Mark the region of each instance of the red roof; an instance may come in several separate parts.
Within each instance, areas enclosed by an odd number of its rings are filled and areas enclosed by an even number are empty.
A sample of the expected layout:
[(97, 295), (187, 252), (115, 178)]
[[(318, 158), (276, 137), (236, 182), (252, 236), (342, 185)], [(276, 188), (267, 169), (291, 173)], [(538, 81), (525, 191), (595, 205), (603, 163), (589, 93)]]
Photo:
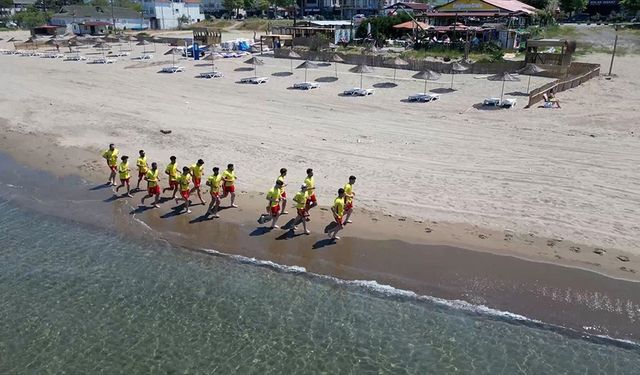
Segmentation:
[[(417, 26), (415, 21), (409, 21), (399, 24), (393, 26), (393, 28), (400, 29), (413, 29)], [(423, 29), (427, 29), (429, 26), (428, 24), (421, 22), (417, 22), (418, 26), (419, 26)]]
[(490, 17), (498, 15), (507, 15), (507, 13), (505, 12), (500, 13), (496, 11), (486, 11), (484, 12), (445, 12), (437, 13), (439, 12), (428, 13), (426, 17), (448, 17), (452, 18), (457, 16), (458, 17)]
[(536, 8), (524, 3), (517, 0), (482, 0), (485, 2), (499, 8), (508, 10), (512, 12), (523, 12), (528, 14), (532, 14), (537, 10)]
[(47, 25), (40, 25), (42, 26), (38, 26), (35, 28), (42, 29), (56, 29), (64, 26)]

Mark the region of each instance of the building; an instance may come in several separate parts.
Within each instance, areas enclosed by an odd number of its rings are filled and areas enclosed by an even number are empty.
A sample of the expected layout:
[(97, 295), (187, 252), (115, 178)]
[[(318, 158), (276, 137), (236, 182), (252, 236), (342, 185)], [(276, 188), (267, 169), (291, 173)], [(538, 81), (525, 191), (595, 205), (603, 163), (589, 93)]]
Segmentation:
[(142, 3), (145, 16), (149, 17), (151, 29), (174, 29), (186, 25), (204, 20), (205, 18), (200, 5), (200, 0), (184, 0), (180, 1), (162, 0), (144, 0)]
[(421, 3), (400, 1), (386, 6), (383, 10), (385, 15), (392, 15), (396, 14), (409, 13), (413, 15), (419, 15), (425, 13), (429, 11), (433, 8), (430, 4), (425, 3)]
[(343, 19), (350, 19), (357, 15), (361, 14), (365, 16), (370, 16), (375, 15), (382, 9), (384, 4), (384, 0), (340, 0), (340, 14)]
[(514, 28), (524, 28), (529, 24), (537, 9), (529, 5), (516, 0), (453, 0), (443, 5), (436, 7), (434, 11), (428, 14), (429, 24), (434, 25), (450, 25), (457, 22), (461, 22), (468, 26), (472, 23), (477, 25), (487, 22), (498, 22), (502, 20), (508, 19), (509, 27)]
[(82, 5), (72, 5), (70, 6), (63, 6), (59, 13), (52, 14), (49, 24), (56, 26), (64, 26), (71, 29), (75, 34), (103, 34), (115, 24), (115, 29), (132, 30), (144, 30), (149, 28), (149, 19), (144, 17), (142, 13), (137, 12), (131, 8), (119, 7), (105, 7)]
[(0, 8), (0, 15), (11, 16), (15, 15), (16, 13), (26, 9), (27, 8), (35, 5), (37, 0), (13, 0), (13, 6), (9, 8)]

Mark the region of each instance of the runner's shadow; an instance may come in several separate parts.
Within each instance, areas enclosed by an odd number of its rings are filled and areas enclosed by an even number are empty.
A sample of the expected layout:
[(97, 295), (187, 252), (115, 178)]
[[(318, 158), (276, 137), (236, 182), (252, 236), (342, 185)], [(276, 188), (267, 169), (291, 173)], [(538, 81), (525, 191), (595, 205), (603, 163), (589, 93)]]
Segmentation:
[(287, 223), (280, 227), (284, 230), (288, 230), (291, 229), (297, 224), (296, 219), (297, 218), (291, 218)]
[(284, 232), (284, 233), (277, 237), (276, 236), (276, 240), (285, 240), (295, 238), (304, 234), (305, 233), (296, 233), (292, 230), (291, 229)]
[(103, 202), (108, 203), (116, 201), (126, 196), (113, 194), (108, 198), (104, 199)]
[(173, 199), (171, 198), (165, 197), (161, 197), (158, 202), (160, 204), (164, 203), (168, 201), (170, 201)]
[(324, 233), (328, 233), (332, 231), (336, 228), (338, 224), (334, 221), (333, 221), (327, 225), (324, 230)]
[(133, 215), (145, 212), (145, 211), (153, 209), (153, 207), (147, 206), (138, 206), (138, 207), (131, 211), (129, 215)]
[(322, 239), (313, 244), (312, 249), (319, 249), (328, 246), (333, 245), (337, 242), (335, 240), (331, 239)]
[(190, 224), (200, 223), (203, 222), (210, 221), (214, 219), (214, 217), (209, 215), (205, 213), (205, 214), (202, 215), (196, 218), (189, 221)]
[(272, 229), (269, 227), (259, 227), (255, 229), (250, 233), (248, 234), (251, 236), (260, 236), (268, 233), (271, 232)]
[(173, 217), (178, 216), (183, 212), (184, 204), (181, 204), (177, 206), (172, 208), (171, 207), (171, 211), (165, 214), (160, 216), (161, 218), (165, 219)]
[(91, 191), (95, 191), (102, 190), (108, 188), (112, 187), (111, 186), (110, 184), (100, 184), (102, 185), (98, 185), (88, 189)]

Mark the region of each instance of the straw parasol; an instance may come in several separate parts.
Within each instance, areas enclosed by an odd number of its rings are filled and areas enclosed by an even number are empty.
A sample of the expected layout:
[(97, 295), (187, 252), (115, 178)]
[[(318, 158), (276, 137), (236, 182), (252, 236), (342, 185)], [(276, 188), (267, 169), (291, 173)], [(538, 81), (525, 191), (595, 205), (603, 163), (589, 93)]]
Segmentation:
[(413, 78), (419, 79), (423, 79), (424, 81), (424, 93), (428, 92), (427, 91), (427, 81), (436, 81), (440, 79), (441, 75), (441, 74), (431, 70), (427, 69), (425, 70), (420, 72), (414, 75), (413, 74)]
[(343, 63), (344, 61), (338, 54), (334, 53), (329, 60), (329, 61), (334, 62), (335, 69), (335, 73), (336, 79), (338, 76), (337, 63)]
[(356, 73), (360, 73), (360, 88), (362, 88), (363, 82), (363, 73), (372, 73), (374, 69), (364, 64), (360, 64), (349, 69), (350, 72)]
[(253, 57), (243, 62), (246, 64), (251, 64), (252, 66), (253, 64), (255, 77), (257, 77), (257, 66), (260, 65), (264, 65), (264, 61), (256, 57)]
[(182, 52), (180, 49), (176, 48), (171, 48), (171, 49), (167, 51), (164, 55), (171, 55), (172, 57), (172, 66), (175, 66), (175, 55), (178, 54), (182, 54)]
[(395, 83), (396, 79), (396, 73), (397, 67), (402, 66), (408, 66), (409, 64), (408, 62), (398, 57), (396, 57), (387, 60), (387, 64), (392, 65), (394, 68), (394, 73), (393, 80)]
[(108, 44), (103, 41), (104, 42), (95, 43), (97, 44), (93, 45), (93, 48), (100, 49), (102, 53), (103, 59), (105, 56), (105, 52), (104, 54), (105, 49), (109, 49), (110, 47)]
[(531, 76), (546, 71), (546, 70), (536, 65), (531, 63), (527, 63), (525, 67), (519, 70), (518, 71), (519, 74), (528, 75), (527, 95), (529, 93), (531, 78)]
[(146, 46), (152, 44), (146, 40), (142, 40), (139, 42), (135, 44), (139, 46), (144, 46), (143, 49), (143, 54), (145, 54), (147, 53), (146, 48)]
[(301, 56), (297, 53), (291, 49), (287, 51), (286, 57), (290, 58), (291, 72), (293, 72), (293, 59), (301, 58)]
[(469, 67), (459, 62), (452, 62), (451, 65), (451, 73), (452, 77), (451, 84), (450, 88), (453, 89), (453, 85), (454, 77), (455, 72), (460, 72), (465, 71), (469, 69)]
[(318, 65), (307, 60), (303, 62), (303, 63), (296, 67), (296, 69), (305, 69), (305, 77), (304, 81), (306, 84), (307, 80), (307, 70), (310, 69), (317, 69), (318, 67)]
[(500, 102), (502, 102), (504, 93), (505, 82), (508, 81), (516, 82), (514, 81), (519, 81), (521, 80), (517, 77), (505, 71), (505, 72), (489, 76), (489, 77), (486, 78), (491, 81), (502, 81), (502, 89), (500, 98)]
[(204, 57), (202, 60), (209, 61), (213, 62), (212, 63), (212, 72), (215, 72), (215, 58), (221, 56), (217, 53), (219, 52), (212, 52)]
[(156, 52), (156, 43), (162, 43), (162, 40), (156, 36), (153, 36), (151, 39), (153, 43), (154, 48), (154, 52)]

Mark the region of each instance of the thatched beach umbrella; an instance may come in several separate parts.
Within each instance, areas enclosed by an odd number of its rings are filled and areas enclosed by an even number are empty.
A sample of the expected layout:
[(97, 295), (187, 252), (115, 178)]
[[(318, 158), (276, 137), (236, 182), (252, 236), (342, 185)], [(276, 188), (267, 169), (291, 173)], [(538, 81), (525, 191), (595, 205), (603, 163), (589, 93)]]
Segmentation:
[(339, 55), (334, 53), (330, 59), (329, 60), (329, 61), (334, 62), (335, 71), (335, 75), (337, 79), (338, 75), (337, 63), (342, 63), (345, 61)]
[(453, 62), (451, 65), (451, 76), (452, 74), (451, 84), (450, 88), (453, 89), (453, 85), (454, 77), (455, 72), (460, 72), (468, 70), (469, 68), (468, 66), (464, 65), (459, 62)]
[(318, 65), (307, 60), (295, 68), (298, 69), (305, 69), (305, 77), (304, 81), (306, 84), (307, 80), (307, 70), (310, 69), (317, 69), (318, 67)]
[(521, 80), (517, 77), (507, 72), (497, 74), (487, 77), (488, 80), (493, 81), (502, 81), (502, 89), (500, 98), (500, 102), (502, 102), (504, 93), (505, 82), (508, 81), (519, 81)]
[(409, 64), (408, 62), (398, 57), (394, 57), (396, 58), (392, 58), (388, 59), (386, 63), (393, 66), (394, 67), (394, 71), (393, 82), (397, 81), (396, 80), (396, 73), (397, 67), (402, 66), (408, 66)]
[(413, 74), (413, 78), (419, 79), (423, 79), (424, 81), (424, 93), (428, 92), (427, 91), (427, 81), (436, 81), (440, 79), (441, 75), (441, 74), (431, 70), (426, 70), (422, 71), (414, 75)]
[(135, 44), (139, 46), (144, 46), (143, 49), (143, 54), (145, 54), (147, 53), (146, 48), (146, 46), (152, 44), (146, 40), (142, 40), (139, 42)]
[(172, 57), (172, 66), (175, 66), (175, 55), (178, 54), (182, 55), (182, 50), (181, 50), (177, 48), (171, 48), (171, 49), (167, 51), (164, 55), (171, 55)]
[(363, 88), (363, 73), (372, 73), (374, 69), (364, 64), (360, 64), (349, 69), (350, 72), (356, 73), (360, 73), (360, 88)]
[(294, 58), (297, 59), (302, 57), (297, 53), (291, 49), (287, 51), (286, 56), (286, 57), (290, 59), (291, 72), (293, 72), (293, 60)]
[(103, 42), (101, 42), (94, 45), (93, 44), (93, 48), (95, 48), (101, 50), (103, 58), (105, 57), (105, 50), (110, 48), (110, 47), (107, 43)]
[(204, 57), (202, 60), (209, 61), (213, 62), (212, 63), (212, 72), (215, 72), (215, 61), (217, 57), (221, 57), (220, 56), (218, 52), (212, 52)]
[(156, 51), (156, 43), (162, 43), (162, 40), (156, 36), (153, 36), (151, 39), (151, 41), (153, 42), (154, 50), (154, 54)]
[(264, 65), (264, 61), (255, 57), (253, 57), (243, 62), (246, 64), (251, 64), (252, 66), (253, 64), (255, 77), (257, 77), (257, 66), (260, 65)]
[(527, 95), (529, 93), (531, 78), (531, 76), (546, 71), (546, 70), (536, 65), (531, 63), (527, 63), (525, 67), (519, 70), (518, 71), (519, 74), (528, 75)]

